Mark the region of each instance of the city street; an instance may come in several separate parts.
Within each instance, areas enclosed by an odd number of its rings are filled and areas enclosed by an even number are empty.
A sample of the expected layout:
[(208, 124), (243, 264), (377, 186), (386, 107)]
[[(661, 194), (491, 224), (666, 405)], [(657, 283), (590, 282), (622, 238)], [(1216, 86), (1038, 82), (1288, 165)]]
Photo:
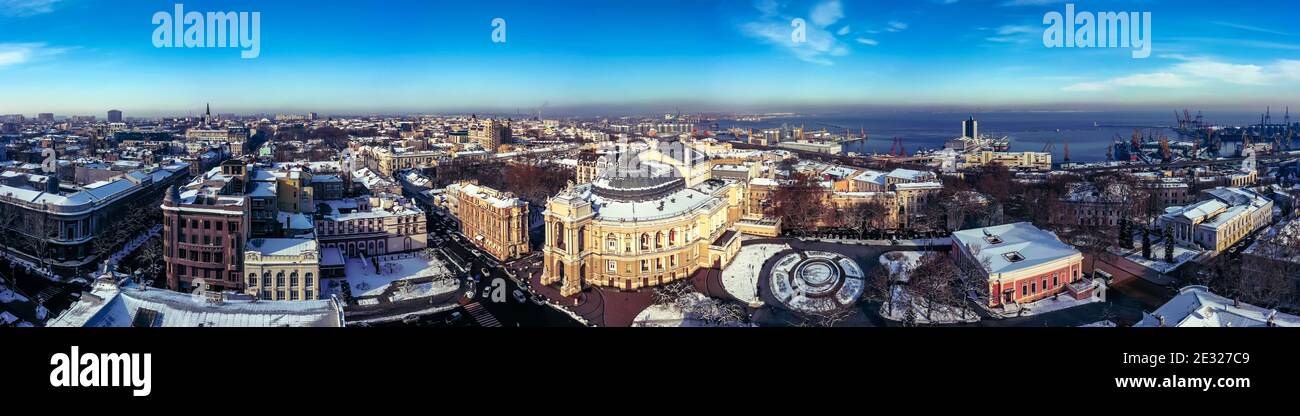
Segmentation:
[[(429, 216), (430, 248), (440, 248), (467, 270), (468, 288), (474, 288), (474, 299), (461, 298), (462, 304), (478, 303), (505, 327), (530, 326), (581, 326), (573, 318), (545, 304), (539, 305), (535, 294), (528, 287), (525, 274), (519, 277), (525, 281), (523, 286), (506, 272), (507, 268), (519, 267), (525, 270), (540, 270), (540, 262), (536, 262), (536, 254), (508, 264), (502, 264), (477, 248), (457, 232), (453, 221), (434, 214)], [(498, 303), (484, 296), (484, 291), (490, 287), (497, 278), (504, 283), (505, 300)], [(524, 296), (523, 302), (517, 299), (516, 291)], [(442, 243), (436, 243), (437, 239), (441, 239)]]

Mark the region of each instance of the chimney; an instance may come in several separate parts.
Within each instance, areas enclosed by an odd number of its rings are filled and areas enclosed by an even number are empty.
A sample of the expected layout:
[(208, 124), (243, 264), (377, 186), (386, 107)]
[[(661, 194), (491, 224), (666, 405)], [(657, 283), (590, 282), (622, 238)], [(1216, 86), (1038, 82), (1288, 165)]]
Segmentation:
[(1153, 315), (1157, 318), (1159, 327), (1165, 327), (1166, 325), (1166, 321), (1164, 316), (1156, 314), (1158, 315)]

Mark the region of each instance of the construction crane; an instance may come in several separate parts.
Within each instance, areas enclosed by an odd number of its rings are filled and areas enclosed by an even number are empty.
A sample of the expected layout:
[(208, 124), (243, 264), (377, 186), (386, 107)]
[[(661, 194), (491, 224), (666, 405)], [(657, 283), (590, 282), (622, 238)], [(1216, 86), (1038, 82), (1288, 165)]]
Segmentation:
[(902, 139), (898, 137), (894, 137), (893, 144), (889, 152), (889, 155), (897, 157), (906, 157), (906, 151)]
[(1168, 163), (1172, 161), (1172, 150), (1168, 138), (1162, 135), (1159, 137), (1160, 151), (1161, 157), (1163, 163)]
[(1293, 125), (1289, 113), (1289, 106), (1286, 106), (1286, 112), (1284, 118), (1284, 123), (1286, 126), (1286, 137), (1285, 150), (1292, 150), (1292, 141), (1294, 136)]

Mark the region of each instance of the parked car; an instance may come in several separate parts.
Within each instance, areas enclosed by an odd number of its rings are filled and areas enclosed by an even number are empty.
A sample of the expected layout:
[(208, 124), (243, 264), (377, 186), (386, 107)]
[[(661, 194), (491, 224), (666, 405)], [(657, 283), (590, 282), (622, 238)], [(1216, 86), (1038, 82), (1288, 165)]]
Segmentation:
[(462, 313), (457, 311), (450, 314), (444, 321), (448, 325), (455, 323), (459, 321), (464, 317)]
[(513, 292), (514, 297), (518, 302), (522, 304), (527, 302), (527, 297), (524, 292), (516, 288)]

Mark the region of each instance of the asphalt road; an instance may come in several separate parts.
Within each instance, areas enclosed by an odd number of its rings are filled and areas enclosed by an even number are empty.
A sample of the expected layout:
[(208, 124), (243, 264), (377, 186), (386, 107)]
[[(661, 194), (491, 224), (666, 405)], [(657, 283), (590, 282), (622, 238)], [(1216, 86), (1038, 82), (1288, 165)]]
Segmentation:
[[(540, 305), (534, 300), (541, 300), (527, 288), (526, 275), (519, 274), (521, 282), (514, 280), (505, 270), (534, 263), (535, 255), (505, 265), (475, 247), (468, 239), (458, 233), (453, 221), (443, 220), (437, 215), (431, 215), (428, 227), (430, 232), (430, 247), (440, 248), (464, 264), (474, 293), (474, 299), (464, 299), (462, 303), (477, 302), (505, 327), (524, 327), (533, 326), (552, 327), (581, 326), (577, 321), (547, 305)], [(516, 296), (517, 292), (526, 298), (521, 302)], [(435, 242), (435, 238), (442, 239), (441, 243)], [(505, 295), (491, 296), (494, 292)]]

